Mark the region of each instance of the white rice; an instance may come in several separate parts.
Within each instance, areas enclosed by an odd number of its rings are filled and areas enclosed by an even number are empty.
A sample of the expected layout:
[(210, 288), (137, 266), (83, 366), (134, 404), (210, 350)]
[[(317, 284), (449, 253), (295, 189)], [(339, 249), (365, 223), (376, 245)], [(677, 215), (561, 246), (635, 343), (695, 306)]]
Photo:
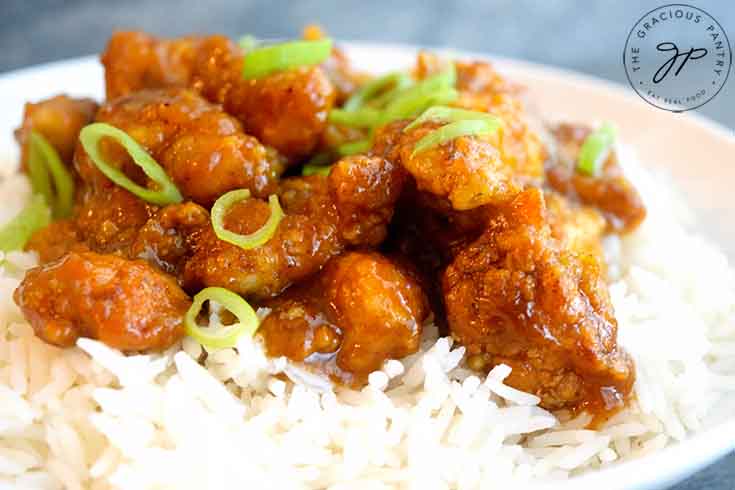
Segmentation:
[[(635, 234), (622, 240), (610, 239), (606, 245), (614, 276), (611, 291), (620, 327), (620, 341), (637, 361), (636, 403), (615, 416), (597, 431), (584, 429), (591, 417), (550, 413), (538, 407), (538, 398), (503, 384), (510, 368), (499, 365), (483, 379), (463, 367), (464, 349), (437, 335), (435, 327), (427, 325), (420, 355), (386, 362), (382, 371), (371, 374), (363, 391), (334, 391), (326, 380), (282, 359), (267, 360), (259, 344), (243, 338), (237, 348), (209, 352), (203, 365), (198, 363), (205, 349), (190, 339), (165, 354), (127, 357), (92, 340), (79, 340), (77, 349), (59, 350), (36, 339), (11, 299), (24, 270), (36, 261), (31, 254), (9, 253), (0, 277), (0, 489), (234, 489), (493, 489), (537, 480), (561, 479), (654, 452), (699, 430), (708, 412), (725, 393), (735, 391), (735, 279), (726, 258), (716, 247), (687, 229), (691, 218), (667, 182), (641, 169), (629, 154), (622, 161), (646, 199), (650, 217)], [(15, 213), (29, 191), (23, 178), (13, 177), (0, 184), (5, 209), (0, 210), (2, 221)]]

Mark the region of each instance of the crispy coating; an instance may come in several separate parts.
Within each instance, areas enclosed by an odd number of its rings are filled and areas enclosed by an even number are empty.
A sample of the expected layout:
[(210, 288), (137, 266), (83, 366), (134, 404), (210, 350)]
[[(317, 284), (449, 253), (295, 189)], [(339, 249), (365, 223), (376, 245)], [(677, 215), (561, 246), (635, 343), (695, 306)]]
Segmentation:
[(564, 249), (551, 237), (542, 192), (535, 188), (522, 193), (504, 210), (493, 219), (482, 236), (459, 254), (445, 272), (443, 282), (448, 320), (453, 336), (469, 349), (471, 366), (485, 369), (503, 363), (514, 369), (506, 382), (519, 389), (537, 394), (543, 407), (550, 409), (569, 408), (608, 411), (620, 408), (631, 391), (634, 378), (632, 361), (617, 344), (617, 325), (605, 282), (597, 260), (591, 255), (576, 255)]
[(62, 161), (67, 164), (71, 163), (79, 132), (86, 125), (92, 121), (98, 108), (97, 104), (93, 100), (84, 98), (72, 98), (65, 95), (59, 95), (34, 103), (25, 103), (22, 124), (15, 132), (15, 136), (21, 148), (21, 165), (24, 170), (28, 156), (27, 141), (31, 131), (36, 131), (46, 138), (58, 153)]
[(191, 303), (189, 299), (172, 278), (142, 261), (131, 261), (112, 255), (101, 255), (91, 252), (78, 253), (72, 252), (58, 261), (30, 270), (14, 294), (14, 298), (40, 338), (52, 344), (64, 347), (72, 346), (80, 336), (97, 339), (112, 347), (127, 351), (149, 351), (162, 350), (172, 345), (183, 335), (182, 318)]
[[(333, 46), (330, 57), (321, 65), (336, 90), (336, 104), (341, 105), (366, 81), (370, 78), (367, 74), (356, 70), (351, 65), (350, 60), (344, 51), (337, 46)], [(315, 25), (308, 25), (303, 32), (303, 38), (306, 40), (318, 40), (326, 37), (321, 28)]]
[(185, 262), (192, 254), (191, 240), (204, 228), (210, 225), (210, 217), (208, 211), (195, 203), (187, 202), (167, 206), (158, 210), (138, 231), (130, 249), (130, 257), (146, 260), (166, 272), (178, 277), (181, 272)]
[[(449, 105), (492, 114), (503, 120), (503, 127), (492, 139), (493, 145), (497, 150), (502, 164), (510, 168), (505, 171), (513, 175), (516, 181), (522, 184), (528, 183), (537, 184), (542, 180), (547, 152), (534, 128), (532, 119), (526, 111), (522, 95), (522, 87), (505, 79), (488, 63), (480, 61), (469, 62), (457, 61), (455, 65), (457, 76), (457, 89), (460, 97)], [(416, 72), (419, 78), (424, 78), (442, 69), (442, 61), (435, 56), (423, 53), (419, 55)]]
[(136, 238), (138, 231), (153, 215), (157, 208), (146, 203), (120, 187), (114, 186), (108, 189), (88, 192), (84, 197), (75, 217), (75, 223), (78, 237), (92, 250), (99, 253), (117, 253), (127, 257), (129, 249)]
[(632, 232), (646, 217), (646, 208), (636, 189), (625, 176), (614, 152), (610, 153), (599, 176), (589, 176), (576, 171), (579, 152), (584, 141), (591, 132), (591, 127), (568, 124), (561, 124), (553, 129), (559, 151), (558, 158), (549, 162), (546, 171), (549, 186), (573, 200), (599, 209), (607, 220), (609, 231), (620, 233)]
[[(185, 197), (205, 206), (211, 205), (218, 197), (229, 190), (247, 188), (257, 196), (266, 196), (275, 190), (277, 179), (284, 169), (284, 162), (274, 151), (263, 146), (254, 138), (243, 133), (238, 121), (224, 113), (217, 105), (211, 104), (191, 90), (174, 88), (137, 92), (104, 104), (98, 113), (97, 121), (107, 123), (125, 131), (146, 149), (163, 167)], [(146, 181), (141, 171), (119, 145), (113, 141), (103, 140), (101, 149), (107, 160), (135, 180)], [(80, 145), (76, 157), (76, 165), (85, 181), (99, 187), (108, 187), (112, 184), (103, 176)]]
[(247, 133), (255, 136), (264, 144), (273, 147), (294, 161), (309, 154), (316, 146), (326, 125), (327, 116), (334, 103), (335, 90), (321, 67), (306, 67), (275, 73), (258, 80), (243, 80), (242, 65), (248, 61), (237, 45), (224, 36), (190, 37), (168, 40), (159, 39), (138, 32), (117, 32), (112, 37), (102, 58), (105, 69), (107, 96), (111, 99), (145, 88), (180, 86), (192, 87), (212, 102), (222, 104), (225, 110), (241, 121)]
[(441, 123), (427, 122), (405, 133), (400, 140), (399, 160), (403, 166), (415, 179), (418, 189), (448, 200), (455, 210), (466, 210), (492, 203), (496, 204), (509, 200), (521, 190), (521, 186), (514, 173), (514, 169), (505, 163), (497, 149), (498, 142), (497, 135), (479, 136), (462, 136), (445, 143), (414, 154), (415, 145), (425, 136), (440, 127)]
[[(419, 189), (449, 202), (454, 210), (467, 210), (490, 204), (498, 204), (509, 201), (527, 185), (539, 185), (543, 172), (544, 151), (537, 136), (531, 131), (523, 120), (523, 111), (510, 97), (508, 102), (497, 106), (469, 104), (463, 104), (466, 108), (494, 114), (501, 118), (503, 125), (491, 135), (463, 136), (414, 154), (416, 144), (424, 137), (444, 124), (437, 122), (427, 122), (404, 132), (405, 122), (392, 123), (378, 130), (372, 152), (384, 155), (390, 160), (399, 163), (413, 176)], [(462, 99), (456, 105), (461, 105)]]
[(331, 260), (320, 274), (308, 283), (289, 291), (282, 297), (270, 302), (273, 310), (258, 329), (270, 356), (285, 356), (320, 368), (337, 380), (353, 385), (365, 384), (369, 373), (380, 368), (385, 360), (404, 357), (417, 351), (423, 323), (429, 312), (425, 295), (413, 275), (394, 262), (376, 253), (350, 252)]
[[(280, 202), (285, 214), (272, 238), (262, 246), (247, 251), (218, 239), (210, 225), (192, 238), (193, 255), (184, 268), (184, 283), (189, 290), (205, 286), (221, 286), (247, 296), (265, 298), (277, 295), (290, 285), (315, 273), (333, 256), (338, 254), (344, 249), (338, 233), (338, 213), (330, 196), (326, 179), (319, 176), (292, 178), (284, 180), (279, 191)], [(239, 234), (249, 234), (262, 227), (271, 214), (267, 202), (256, 199), (248, 199), (232, 206), (225, 217), (225, 228)]]
[(72, 250), (84, 250), (86, 247), (82, 242), (76, 223), (72, 220), (61, 220), (52, 223), (48, 226), (37, 231), (30, 238), (25, 247), (25, 251), (32, 251), (37, 253), (39, 257), (39, 262), (42, 264), (57, 260)]
[(401, 167), (379, 156), (355, 155), (340, 160), (332, 168), (328, 177), (328, 183), (330, 194), (339, 215), (339, 230), (341, 239), (348, 245), (378, 246), (385, 238), (387, 233), (387, 224), (391, 221), (396, 203), (404, 186), (406, 175)]
[(549, 225), (552, 237), (559, 241), (561, 248), (572, 252), (578, 255), (593, 255), (599, 260), (601, 267), (605, 268), (604, 259), (604, 254), (601, 240), (606, 232), (607, 224), (604, 217), (597, 209), (575, 203), (561, 195), (552, 191), (545, 191), (544, 195), (547, 213), (547, 221)]
[[(310, 276), (322, 268), (327, 261), (347, 247), (377, 246), (383, 241), (404, 181), (405, 175), (399, 167), (380, 157), (358, 155), (345, 158), (336, 163), (328, 178), (317, 176), (284, 179), (279, 192), (280, 201), (286, 215), (280, 223), (274, 236), (264, 245), (255, 249), (246, 250), (219, 240), (211, 227), (204, 229), (192, 238), (193, 256), (184, 267), (184, 281), (189, 289), (201, 286), (223, 286), (248, 296), (261, 297), (275, 296), (292, 284)], [(225, 220), (226, 228), (240, 234), (252, 233), (263, 225), (271, 213), (265, 201), (251, 199), (232, 206)]]

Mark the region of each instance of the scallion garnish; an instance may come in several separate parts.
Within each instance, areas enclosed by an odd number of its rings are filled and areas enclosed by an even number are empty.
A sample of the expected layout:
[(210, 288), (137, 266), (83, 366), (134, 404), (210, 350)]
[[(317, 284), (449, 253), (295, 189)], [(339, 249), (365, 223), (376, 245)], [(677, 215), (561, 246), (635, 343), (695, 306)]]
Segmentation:
[(7, 252), (22, 249), (35, 231), (48, 226), (51, 221), (51, 212), (46, 202), (45, 197), (41, 194), (35, 194), (21, 212), (17, 215), (0, 229), (0, 250)]
[(333, 155), (329, 151), (315, 154), (302, 168), (302, 176), (319, 175), (328, 175), (331, 169), (331, 164), (334, 159)]
[(333, 109), (329, 114), (328, 118), (330, 122), (344, 126), (359, 128), (370, 128), (377, 124), (380, 120), (381, 114), (378, 110), (367, 107), (362, 107), (362, 108), (352, 111), (341, 109)]
[(340, 145), (336, 148), (337, 152), (340, 156), (347, 156), (359, 153), (363, 153), (368, 151), (372, 147), (372, 143), (369, 139), (360, 140), (346, 143)]
[(322, 165), (324, 166), (316, 165), (311, 165), (305, 164), (302, 169), (302, 176), (308, 176), (315, 175), (328, 176), (331, 170), (331, 165)]
[(456, 80), (456, 68), (452, 62), (444, 71), (425, 79), (410, 87), (399, 92), (386, 106), (381, 123), (385, 123), (414, 116), (431, 106), (445, 104), (458, 98), (458, 93), (454, 87)]
[(43, 195), (47, 203), (51, 206), (54, 218), (65, 218), (71, 215), (74, 195), (74, 182), (73, 177), (62, 162), (57, 152), (44, 136), (35, 131), (31, 131), (29, 137), (28, 158), (27, 165), (32, 188), (34, 193)]
[(267, 242), (273, 237), (278, 226), (284, 215), (276, 195), (271, 195), (268, 200), (271, 213), (265, 224), (259, 229), (251, 234), (245, 235), (240, 234), (227, 230), (224, 225), (224, 218), (230, 207), (239, 202), (250, 198), (250, 191), (246, 189), (229, 191), (221, 196), (214, 204), (211, 210), (211, 220), (215, 233), (219, 239), (237, 246), (246, 250), (259, 247)]
[(318, 40), (308, 41), (304, 40), (294, 41), (256, 48), (246, 53), (242, 75), (246, 79), (255, 79), (264, 77), (274, 72), (286, 70), (301, 66), (314, 65), (320, 64), (330, 56), (332, 48), (332, 40), (327, 38)]
[[(163, 169), (150, 155), (144, 148), (125, 132), (115, 127), (105, 123), (93, 123), (83, 128), (80, 133), (79, 138), (83, 147), (99, 170), (108, 178), (116, 184), (148, 202), (162, 206), (182, 202), (183, 198), (178, 189)], [(107, 137), (111, 138), (123, 147), (128, 153), (136, 165), (140, 167), (147, 176), (159, 186), (158, 190), (149, 189), (141, 186), (134, 182), (121, 171), (107, 162), (100, 152), (99, 145), (101, 139)]]
[[(233, 292), (220, 287), (210, 287), (204, 289), (194, 296), (192, 304), (184, 318), (184, 325), (187, 335), (191, 337), (204, 346), (214, 348), (226, 348), (233, 347), (237, 344), (237, 340), (244, 334), (252, 336), (259, 326), (259, 321), (255, 312), (248, 302)], [(237, 318), (238, 322), (230, 325), (204, 328), (198, 325), (197, 318), (205, 301), (213, 301), (230, 311)]]
[(462, 120), (450, 123), (435, 130), (429, 133), (419, 140), (414, 147), (411, 157), (423, 151), (442, 144), (462, 136), (475, 136), (494, 133), (500, 127), (500, 123), (486, 120), (475, 120)]
[(385, 93), (389, 90), (400, 90), (408, 87), (413, 83), (411, 79), (406, 73), (400, 72), (394, 72), (374, 79), (366, 83), (349, 98), (342, 107), (346, 111), (354, 111), (362, 107), (381, 92)]
[(410, 124), (405, 127), (402, 131), (406, 132), (427, 121), (440, 122), (454, 122), (462, 120), (484, 120), (494, 124), (502, 124), (501, 120), (497, 117), (488, 113), (462, 109), (446, 106), (433, 106), (426, 110)]
[(605, 122), (585, 139), (580, 150), (577, 165), (577, 170), (582, 173), (591, 176), (598, 176), (609, 153), (609, 152), (615, 141), (616, 135), (616, 129), (611, 123)]

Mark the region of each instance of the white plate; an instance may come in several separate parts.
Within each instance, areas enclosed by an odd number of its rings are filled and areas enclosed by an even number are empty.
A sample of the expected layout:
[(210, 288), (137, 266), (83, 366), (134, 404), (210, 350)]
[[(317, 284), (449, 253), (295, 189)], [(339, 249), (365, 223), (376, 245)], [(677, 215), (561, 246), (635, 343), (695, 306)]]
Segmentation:
[[(622, 140), (635, 147), (641, 160), (648, 165), (665, 168), (674, 178), (700, 219), (699, 229), (722, 246), (727, 252), (731, 260), (735, 260), (735, 227), (732, 223), (735, 210), (732, 187), (735, 183), (735, 135), (721, 126), (693, 114), (674, 114), (651, 107), (624, 87), (562, 70), (507, 59), (493, 58), (501, 70), (511, 78), (526, 85), (533, 103), (549, 118), (582, 121), (611, 120), (619, 127)], [(563, 483), (564, 489), (660, 489), (679, 481), (735, 448), (735, 417), (710, 427), (684, 442), (665, 449), (651, 456), (577, 478)], [(19, 124), (24, 102), (64, 92), (73, 95), (103, 98), (103, 76), (101, 67), (95, 58), (83, 58), (33, 67), (0, 76), (0, 162), (15, 162), (18, 156), (11, 132)], [(360, 68), (376, 72), (406, 67), (413, 62), (417, 49), (405, 46), (350, 43), (348, 51)], [(469, 57), (483, 58), (480, 54), (461, 53)]]

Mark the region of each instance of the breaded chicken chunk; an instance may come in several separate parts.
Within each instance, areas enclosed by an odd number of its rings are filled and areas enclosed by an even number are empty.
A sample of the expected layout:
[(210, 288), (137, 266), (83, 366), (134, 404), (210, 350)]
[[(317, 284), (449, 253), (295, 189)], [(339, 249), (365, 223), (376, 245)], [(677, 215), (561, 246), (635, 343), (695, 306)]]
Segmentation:
[(108, 100), (147, 88), (174, 87), (189, 87), (199, 92), (210, 101), (219, 104), (242, 123), (246, 132), (254, 136), (265, 145), (273, 147), (294, 161), (309, 154), (316, 146), (326, 125), (328, 114), (334, 103), (336, 91), (322, 68), (317, 66), (305, 67), (274, 73), (256, 80), (245, 80), (242, 75), (243, 65), (247, 63), (247, 57), (237, 45), (224, 36), (188, 37), (168, 40), (160, 39), (138, 32), (117, 32), (112, 36), (102, 57), (104, 67)]
[(599, 176), (590, 176), (577, 171), (579, 152), (586, 138), (592, 131), (591, 127), (571, 124), (560, 124), (554, 128), (553, 133), (557, 142), (558, 155), (556, 160), (550, 161), (546, 171), (549, 186), (570, 199), (598, 209), (606, 218), (609, 231), (623, 233), (633, 231), (646, 217), (646, 209), (641, 197), (635, 187), (625, 176), (618, 162), (616, 153), (612, 150), (603, 165)]
[(518, 389), (539, 395), (542, 406), (549, 409), (592, 407), (604, 411), (620, 408), (633, 387), (634, 371), (631, 359), (617, 344), (617, 324), (605, 281), (595, 255), (578, 255), (563, 248), (550, 234), (542, 191), (532, 188), (521, 194), (491, 221), (483, 235), (459, 254), (446, 270), (442, 282), (449, 326), (453, 337), (468, 348), (471, 367), (488, 369), (499, 364), (509, 365), (513, 370), (507, 382)]
[(55, 262), (30, 270), (14, 294), (14, 298), (38, 336), (47, 342), (61, 347), (72, 346), (80, 336), (97, 339), (112, 347), (125, 351), (158, 351), (169, 347), (183, 336), (182, 318), (191, 304), (189, 297), (179, 288), (174, 279), (142, 261), (132, 261), (111, 255), (102, 255), (91, 252), (72, 252)]
[(369, 373), (380, 368), (385, 360), (404, 357), (418, 350), (422, 326), (429, 313), (426, 297), (413, 275), (394, 262), (376, 253), (362, 252), (349, 252), (331, 260), (312, 281), (290, 290), (268, 304), (274, 308), (259, 328), (259, 334), (264, 340), (270, 356), (286, 356), (294, 360), (317, 366), (333, 377), (348, 384), (364, 383)]
[(25, 168), (28, 155), (28, 139), (31, 131), (35, 131), (45, 137), (58, 153), (61, 160), (70, 166), (80, 129), (94, 120), (98, 107), (94, 100), (83, 98), (73, 98), (66, 95), (58, 95), (51, 98), (42, 100), (38, 102), (25, 104), (22, 123), (15, 134), (17, 140), (21, 148), (21, 168)]
[[(109, 124), (124, 131), (144, 147), (165, 170), (185, 197), (205, 206), (211, 205), (219, 196), (230, 190), (248, 188), (255, 196), (266, 196), (275, 190), (277, 180), (284, 169), (284, 163), (275, 151), (260, 144), (255, 138), (244, 133), (239, 122), (223, 112), (219, 106), (209, 103), (195, 92), (187, 89), (172, 88), (140, 91), (104, 104), (98, 113), (96, 121)], [(134, 180), (145, 182), (141, 169), (135, 165), (121, 146), (105, 137), (101, 142), (102, 151), (108, 162), (121, 169)], [(75, 160), (79, 173), (86, 182), (98, 187), (108, 187), (112, 185), (97, 168), (80, 144)]]

